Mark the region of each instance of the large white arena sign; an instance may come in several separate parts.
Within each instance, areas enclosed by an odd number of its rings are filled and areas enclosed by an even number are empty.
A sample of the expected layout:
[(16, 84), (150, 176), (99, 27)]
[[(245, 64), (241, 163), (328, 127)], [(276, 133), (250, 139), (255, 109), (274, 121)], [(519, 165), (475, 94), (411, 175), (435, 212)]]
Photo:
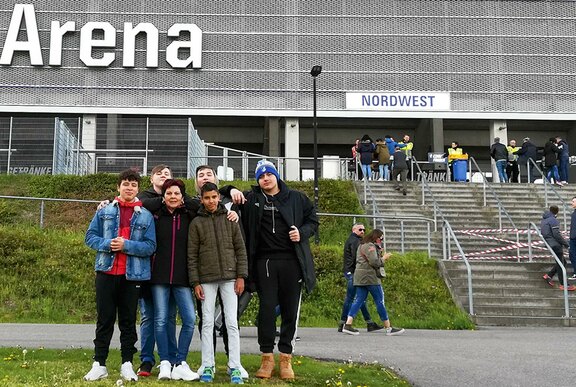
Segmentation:
[(346, 110), (366, 110), (389, 111), (446, 111), (450, 110), (450, 93), (430, 93), (424, 92), (402, 93), (370, 92), (363, 93), (351, 92), (346, 94)]
[[(0, 58), (0, 65), (11, 65), (15, 52), (27, 52), (30, 58), (30, 64), (34, 66), (44, 66), (44, 61), (42, 55), (38, 28), (35, 11), (33, 4), (16, 4), (13, 10), (5, 41)], [(108, 67), (115, 59), (115, 52), (108, 52), (100, 53), (98, 58), (93, 57), (93, 48), (103, 49), (116, 47), (116, 29), (109, 22), (88, 22), (80, 28), (80, 59), (87, 67)], [(166, 47), (166, 61), (172, 68), (201, 68), (202, 44), (202, 32), (196, 24), (173, 24), (167, 31), (167, 37), (179, 38), (183, 32), (189, 34), (189, 40), (175, 40)], [(136, 36), (142, 33), (146, 35), (146, 67), (154, 68), (158, 67), (159, 53), (159, 30), (151, 23), (140, 23), (134, 26), (130, 23), (123, 23), (122, 67), (135, 67), (135, 56)], [(62, 43), (64, 35), (70, 33), (75, 33), (77, 24), (73, 21), (67, 21), (62, 24), (58, 21), (51, 21), (50, 32), (50, 41), (48, 66), (62, 66)], [(187, 50), (191, 54), (186, 58), (179, 58), (179, 50)], [(18, 36), (21, 31), (21, 25), (25, 31), (26, 40), (18, 40)], [(97, 33), (99, 38), (95, 38)]]

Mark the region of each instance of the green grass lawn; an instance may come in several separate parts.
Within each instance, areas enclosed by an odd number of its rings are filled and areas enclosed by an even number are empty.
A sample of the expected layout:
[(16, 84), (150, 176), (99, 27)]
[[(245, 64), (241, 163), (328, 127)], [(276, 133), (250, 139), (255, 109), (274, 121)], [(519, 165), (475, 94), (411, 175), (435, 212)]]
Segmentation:
[[(57, 350), (38, 348), (0, 348), (0, 383), (3, 387), (20, 386), (84, 386), (104, 387), (136, 385), (159, 386), (179, 386), (190, 385), (190, 382), (176, 381), (157, 381), (157, 369), (150, 378), (142, 378), (136, 383), (121, 382), (119, 377), (120, 357), (118, 350), (111, 350), (107, 365), (109, 376), (105, 380), (94, 382), (86, 382), (81, 380), (92, 364), (91, 351), (80, 349)], [(265, 381), (251, 377), (245, 385), (298, 386), (323, 386), (327, 387), (348, 386), (375, 386), (410, 386), (407, 382), (398, 377), (390, 370), (376, 364), (342, 363), (320, 361), (306, 357), (294, 356), (293, 363), (296, 379), (292, 382), (284, 382), (276, 377)], [(224, 354), (217, 354), (216, 361), (217, 365), (214, 386), (229, 386), (230, 382), (226, 372), (226, 359)], [(251, 375), (255, 373), (260, 363), (260, 357), (256, 355), (242, 355), (242, 363)], [(194, 370), (200, 363), (200, 353), (189, 353), (188, 361)]]

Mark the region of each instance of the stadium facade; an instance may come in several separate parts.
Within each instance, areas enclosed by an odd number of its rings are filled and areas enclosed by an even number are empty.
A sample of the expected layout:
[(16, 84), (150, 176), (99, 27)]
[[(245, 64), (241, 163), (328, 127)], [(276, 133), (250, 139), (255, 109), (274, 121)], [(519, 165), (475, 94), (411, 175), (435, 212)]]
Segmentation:
[[(324, 67), (317, 79), (318, 132), (319, 154), (349, 157), (352, 142), (366, 133), (373, 138), (411, 134), (415, 140), (414, 156), (424, 159), (429, 151), (441, 152), (454, 140), (476, 158), (487, 160), (488, 148), (495, 136), (503, 139), (531, 137), (537, 145), (543, 145), (548, 137), (558, 135), (567, 138), (576, 150), (576, 2), (568, 1), (403, 0), (399, 1), (222, 0), (174, 1), (128, 0), (0, 1), (0, 173), (62, 173), (70, 163), (87, 165), (88, 170), (112, 170), (145, 158), (145, 166), (168, 161), (179, 175), (187, 172), (193, 137), (197, 135), (202, 141), (258, 153), (291, 157), (312, 157), (312, 65)], [(287, 177), (298, 178), (306, 160)]]

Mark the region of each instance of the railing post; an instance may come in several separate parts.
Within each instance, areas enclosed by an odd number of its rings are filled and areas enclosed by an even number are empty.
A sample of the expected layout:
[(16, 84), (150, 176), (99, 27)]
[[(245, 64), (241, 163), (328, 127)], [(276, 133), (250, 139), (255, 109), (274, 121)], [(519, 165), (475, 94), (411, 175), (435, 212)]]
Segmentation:
[(427, 226), (427, 235), (428, 253), (428, 257), (431, 258), (431, 230), (430, 223), (428, 222), (426, 222)]
[(421, 183), (422, 191), (421, 189), (422, 195), (422, 206), (426, 205), (425, 204), (425, 190), (424, 181), (423, 181), (426, 177), (426, 176), (423, 171), (420, 175), (421, 179)]
[(447, 260), (447, 256), (446, 237), (446, 227), (444, 223), (443, 222), (442, 229), (442, 241), (443, 259), (446, 260)]
[(401, 241), (401, 251), (403, 255), (405, 252), (404, 235), (404, 221), (402, 218), (400, 222)]
[(44, 226), (44, 214), (45, 204), (44, 200), (42, 200), (40, 206), (40, 228), (42, 229)]
[(367, 203), (367, 183), (366, 179), (363, 179), (364, 196), (364, 205), (368, 204)]
[(520, 261), (520, 234), (518, 229), (516, 229), (516, 235), (517, 251), (518, 261)]
[(528, 248), (528, 252), (529, 262), (532, 262), (532, 250), (531, 225), (528, 226), (527, 238)]

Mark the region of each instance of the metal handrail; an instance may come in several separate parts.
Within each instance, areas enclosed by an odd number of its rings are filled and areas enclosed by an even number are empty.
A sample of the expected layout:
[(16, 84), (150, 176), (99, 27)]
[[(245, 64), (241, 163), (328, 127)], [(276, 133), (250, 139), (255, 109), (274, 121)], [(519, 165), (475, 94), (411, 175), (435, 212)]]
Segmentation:
[(484, 195), (484, 207), (487, 203), (486, 198), (486, 187), (488, 187), (497, 203), (499, 210), (499, 229), (502, 229), (502, 212), (507, 217), (510, 223), (514, 229), (518, 229), (511, 217), (504, 207), (501, 201), (493, 188), (486, 178), (485, 173), (481, 170), (474, 157), (469, 157), (470, 173), (472, 173), (472, 169), (471, 166), (473, 162), (477, 169), (480, 173), (483, 179), (484, 192), (483, 197)]
[(17, 196), (8, 196), (0, 195), (0, 199), (14, 199), (23, 200), (40, 201), (40, 217), (39, 222), (40, 228), (44, 228), (44, 215), (45, 203), (46, 201), (59, 202), (66, 202), (89, 203), (100, 203), (100, 201), (90, 200), (72, 199), (50, 198), (25, 197)]
[[(404, 231), (404, 223), (409, 221), (426, 222), (427, 226), (427, 236), (428, 256), (432, 257), (431, 246), (431, 224), (435, 223), (435, 219), (417, 216), (404, 216), (406, 215), (398, 216), (383, 215), (351, 214), (325, 213), (317, 213), (318, 216), (350, 217), (352, 217), (354, 222), (356, 222), (356, 218), (369, 218), (374, 219), (374, 226), (376, 219), (379, 219), (383, 227), (381, 231), (385, 232), (384, 222), (399, 221), (400, 223), (401, 249), (401, 253), (405, 254), (404, 239), (405, 234)], [(386, 251), (386, 239), (384, 235), (384, 251)]]
[(562, 271), (563, 277), (564, 294), (565, 314), (563, 317), (568, 317), (570, 316), (568, 296), (568, 290), (566, 269), (564, 265), (558, 257), (542, 235), (539, 228), (533, 223), (535, 222), (530, 222), (527, 229), (528, 233), (529, 258), (531, 262), (532, 258), (531, 239), (531, 234), (530, 230), (533, 229), (537, 232), (536, 233), (544, 243), (551, 254), (554, 258), (556, 262), (560, 267)]
[(473, 295), (472, 279), (471, 266), (450, 224), (442, 212), (426, 179), (426, 176), (418, 164), (419, 163), (412, 163), (415, 164), (421, 176), (422, 188), (422, 205), (425, 205), (425, 193), (424, 189), (426, 188), (429, 193), (432, 200), (434, 211), (434, 218), (436, 221), (436, 210), (439, 214), (443, 222), (442, 232), (443, 238), (443, 259), (447, 259), (446, 244), (449, 248), (450, 239), (453, 239), (466, 267), (469, 299), (469, 314), (474, 316), (473, 301), (472, 293)]
[(544, 173), (538, 166), (534, 160), (528, 157), (527, 166), (527, 172), (530, 177), (530, 163), (532, 163), (536, 169), (541, 174), (544, 186), (545, 196), (545, 207), (549, 208), (548, 207), (548, 191), (547, 187), (550, 186), (551, 190), (561, 202), (564, 210), (563, 215), (564, 229), (567, 230), (567, 214), (570, 210), (570, 206), (568, 206), (566, 202), (559, 194), (553, 186), (548, 180)]

